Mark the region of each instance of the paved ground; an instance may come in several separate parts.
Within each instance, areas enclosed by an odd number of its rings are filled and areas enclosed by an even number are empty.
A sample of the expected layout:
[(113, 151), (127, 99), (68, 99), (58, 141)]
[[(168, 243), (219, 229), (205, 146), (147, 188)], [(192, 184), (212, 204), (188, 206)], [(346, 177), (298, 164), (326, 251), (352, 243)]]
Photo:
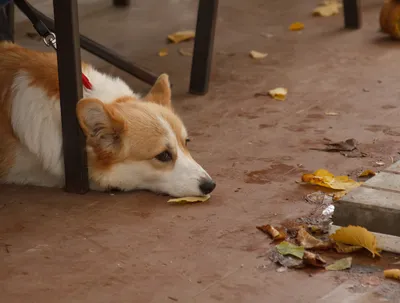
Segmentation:
[[(269, 247), (269, 240), (254, 228), (256, 224), (276, 223), (306, 215), (312, 210), (312, 205), (306, 204), (302, 197), (313, 190), (296, 184), (302, 172), (326, 168), (337, 174), (352, 174), (366, 168), (374, 168), (376, 161), (383, 161), (387, 166), (397, 159), (400, 133), (398, 69), (398, 43), (388, 40), (377, 32), (380, 1), (363, 1), (364, 27), (358, 31), (342, 31), (342, 15), (323, 19), (310, 17), (310, 13), (318, 1), (263, 0), (221, 0), (216, 42), (216, 52), (210, 93), (205, 98), (186, 95), (191, 58), (178, 55), (177, 49), (192, 45), (170, 46), (170, 55), (162, 58), (156, 55), (159, 49), (164, 47), (167, 33), (194, 27), (196, 0), (136, 0), (128, 12), (109, 8), (109, 1), (91, 0), (81, 4), (82, 32), (157, 72), (168, 72), (174, 84), (175, 106), (186, 122), (193, 139), (191, 143), (192, 153), (216, 179), (218, 187), (209, 203), (175, 208), (166, 204), (167, 198), (149, 193), (102, 194), (90, 193), (84, 196), (69, 195), (59, 190), (2, 186), (0, 201), (0, 285), (1, 301), (12, 303), (44, 302), (108, 302), (244, 302), (317, 302), (343, 282), (355, 284), (354, 293), (372, 291), (372, 287), (382, 287), (376, 293), (385, 295), (389, 301), (396, 302), (392, 291), (400, 284), (381, 281), (381, 268), (396, 260), (392, 255), (381, 261), (365, 261), (364, 265), (376, 265), (351, 273), (321, 273), (298, 271), (277, 273), (273, 265), (262, 256)], [(309, 147), (319, 147), (324, 138), (341, 140), (355, 137), (368, 157), (352, 158), (310, 150)], [(148, 87), (85, 53), (83, 57), (108, 72), (118, 74), (142, 92)], [(286, 86), (289, 90), (288, 100), (282, 102), (253, 95), (278, 86)], [(28, 23), (20, 22), (17, 27), (20, 43), (33, 48), (43, 48), (39, 42), (27, 39), (24, 34), (31, 30)], [(252, 49), (270, 53), (263, 61), (253, 61), (247, 54)], [(288, 32), (288, 25), (296, 21), (305, 22), (305, 29), (301, 32)], [(47, 12), (50, 7), (48, 2), (31, 1)], [(338, 112), (339, 116), (326, 116), (325, 112)], [(370, 282), (371, 275), (379, 277)]]

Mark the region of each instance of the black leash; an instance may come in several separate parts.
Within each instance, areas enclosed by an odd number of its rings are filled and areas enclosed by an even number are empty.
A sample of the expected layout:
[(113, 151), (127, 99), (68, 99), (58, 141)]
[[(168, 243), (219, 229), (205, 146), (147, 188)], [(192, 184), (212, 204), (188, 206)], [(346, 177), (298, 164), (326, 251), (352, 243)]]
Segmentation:
[(32, 9), (31, 5), (26, 1), (24, 0), (14, 0), (14, 3), (21, 11), (31, 22), (33, 26), (39, 35), (43, 38), (43, 42), (44, 42), (46, 46), (50, 47), (50, 46), (54, 48), (55, 50), (57, 49), (56, 44), (56, 35), (47, 28), (45, 24), (41, 21)]

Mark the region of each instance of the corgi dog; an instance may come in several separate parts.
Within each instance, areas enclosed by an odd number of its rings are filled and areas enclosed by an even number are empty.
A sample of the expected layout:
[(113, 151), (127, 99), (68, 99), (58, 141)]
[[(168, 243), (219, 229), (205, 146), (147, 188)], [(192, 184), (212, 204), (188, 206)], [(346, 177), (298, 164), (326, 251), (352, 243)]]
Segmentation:
[[(186, 128), (172, 107), (170, 86), (168, 75), (162, 74), (147, 95), (143, 97), (135, 93), (120, 79), (103, 74), (90, 65), (82, 63), (82, 72), (91, 83), (91, 88), (84, 88), (83, 97), (78, 103), (76, 110), (78, 120), (86, 138), (89, 180), (91, 189), (103, 191), (114, 189), (125, 191), (136, 190), (148, 190), (177, 197), (188, 196), (202, 196), (211, 193), (216, 185), (210, 176), (191, 156), (187, 146), (189, 140)], [(64, 169), (57, 61), (56, 54), (29, 50), (9, 42), (0, 42), (0, 182), (51, 187), (62, 187), (64, 183)]]

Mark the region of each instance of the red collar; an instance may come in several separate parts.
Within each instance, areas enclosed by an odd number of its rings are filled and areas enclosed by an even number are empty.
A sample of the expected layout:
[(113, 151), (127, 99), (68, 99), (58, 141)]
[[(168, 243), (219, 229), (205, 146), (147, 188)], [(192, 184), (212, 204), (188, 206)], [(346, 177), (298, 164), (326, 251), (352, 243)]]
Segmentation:
[(88, 78), (87, 77), (87, 76), (82, 73), (82, 83), (85, 88), (89, 90), (93, 89), (92, 88), (92, 85)]

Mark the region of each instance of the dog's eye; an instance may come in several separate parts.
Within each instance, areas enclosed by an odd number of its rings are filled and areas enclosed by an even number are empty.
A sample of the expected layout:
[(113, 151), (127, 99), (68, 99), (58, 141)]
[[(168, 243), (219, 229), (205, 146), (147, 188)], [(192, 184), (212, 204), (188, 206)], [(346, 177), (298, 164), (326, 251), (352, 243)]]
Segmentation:
[(187, 144), (192, 140), (189, 138), (188, 137), (185, 141), (185, 145), (189, 145)]
[(165, 151), (161, 153), (156, 156), (155, 158), (161, 162), (168, 162), (172, 160), (172, 156), (170, 152), (169, 151)]

